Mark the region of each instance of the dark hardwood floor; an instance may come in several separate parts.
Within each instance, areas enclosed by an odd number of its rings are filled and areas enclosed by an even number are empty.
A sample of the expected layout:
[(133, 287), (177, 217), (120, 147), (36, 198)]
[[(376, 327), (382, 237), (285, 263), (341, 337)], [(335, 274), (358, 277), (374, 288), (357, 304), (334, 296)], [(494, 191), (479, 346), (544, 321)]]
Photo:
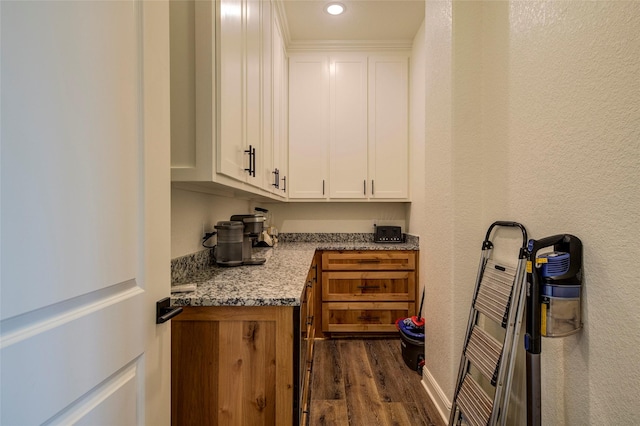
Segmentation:
[(445, 425), (427, 395), (421, 383), (421, 376), (415, 371), (409, 369), (401, 358), (400, 339), (369, 339), (346, 338), (342, 339), (320, 340), (315, 342), (314, 357), (311, 385), (310, 425), (368, 425), (418, 425), (441, 426)]

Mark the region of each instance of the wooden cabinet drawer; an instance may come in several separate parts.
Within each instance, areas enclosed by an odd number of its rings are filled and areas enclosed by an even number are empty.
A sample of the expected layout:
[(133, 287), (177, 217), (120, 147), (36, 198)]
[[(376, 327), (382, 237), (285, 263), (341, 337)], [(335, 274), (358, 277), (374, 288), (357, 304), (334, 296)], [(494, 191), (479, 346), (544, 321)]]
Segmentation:
[(415, 289), (415, 273), (407, 271), (364, 271), (362, 272), (326, 272), (322, 274), (322, 296), (323, 302), (332, 301), (410, 301), (414, 299)]
[(329, 302), (323, 304), (322, 315), (323, 327), (323, 331), (328, 332), (396, 332), (395, 321), (399, 318), (409, 317), (415, 310), (415, 303), (411, 302)]
[(415, 253), (410, 251), (325, 251), (322, 255), (322, 266), (323, 270), (415, 270)]

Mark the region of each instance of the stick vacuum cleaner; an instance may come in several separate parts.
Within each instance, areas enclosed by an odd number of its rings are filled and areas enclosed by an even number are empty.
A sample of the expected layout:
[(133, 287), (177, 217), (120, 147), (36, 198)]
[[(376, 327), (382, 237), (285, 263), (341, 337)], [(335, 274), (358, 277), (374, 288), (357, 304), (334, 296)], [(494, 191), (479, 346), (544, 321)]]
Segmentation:
[[(581, 315), (582, 271), (582, 244), (579, 238), (568, 234), (547, 237), (539, 240), (530, 239), (528, 243), (527, 282), (526, 325), (525, 345), (526, 353), (527, 403), (527, 426), (541, 426), (541, 370), (540, 365), (541, 337), (563, 337), (577, 332), (582, 328)], [(538, 255), (538, 251), (553, 246), (553, 251)]]

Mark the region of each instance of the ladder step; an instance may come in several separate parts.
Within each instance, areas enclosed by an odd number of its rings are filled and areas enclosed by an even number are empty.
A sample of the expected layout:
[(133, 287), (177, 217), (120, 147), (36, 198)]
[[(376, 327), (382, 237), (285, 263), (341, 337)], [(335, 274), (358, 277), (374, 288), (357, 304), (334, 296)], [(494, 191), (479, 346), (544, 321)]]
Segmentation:
[(470, 336), (466, 351), (466, 356), (477, 369), (495, 386), (501, 353), (502, 353), (503, 345), (482, 329), (477, 326), (474, 326)]
[(516, 270), (512, 267), (499, 265), (491, 260), (487, 262), (479, 287), (474, 306), (477, 310), (491, 319), (504, 327), (504, 319), (509, 307), (510, 303), (511, 294), (516, 274)]
[(473, 426), (486, 426), (489, 421), (493, 405), (491, 400), (476, 382), (471, 375), (467, 374), (461, 386), (457, 402), (462, 413), (466, 421)]

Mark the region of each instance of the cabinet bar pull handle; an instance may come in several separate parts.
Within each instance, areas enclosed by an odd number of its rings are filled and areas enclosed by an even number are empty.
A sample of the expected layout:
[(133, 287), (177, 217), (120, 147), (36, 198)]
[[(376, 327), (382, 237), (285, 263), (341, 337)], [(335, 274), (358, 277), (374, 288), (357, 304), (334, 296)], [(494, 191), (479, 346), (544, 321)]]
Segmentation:
[(325, 195), (325, 181), (323, 178), (322, 185), (322, 195)]
[(357, 286), (358, 289), (380, 289), (380, 287), (379, 285), (373, 286), (361, 285), (363, 286)]
[(284, 186), (282, 190), (286, 193), (286, 176), (284, 176), (283, 179), (283, 184)]
[(373, 195), (375, 194), (374, 185), (374, 181), (372, 178), (371, 193)]
[(274, 179), (275, 179), (273, 184), (271, 185), (273, 186), (278, 189), (279, 189), (279, 171), (277, 167), (272, 173), (275, 175)]
[(356, 319), (363, 321), (375, 321), (380, 320), (380, 318), (379, 316), (375, 317), (371, 316), (360, 316)]
[(315, 317), (311, 316), (308, 316), (307, 318), (306, 325), (312, 325), (313, 323), (313, 318)]
[(366, 195), (366, 180), (363, 180), (363, 194)]
[(256, 148), (253, 148), (253, 156), (252, 154), (253, 162), (251, 175), (254, 177), (256, 176)]
[(251, 161), (251, 157), (253, 157), (251, 146), (252, 145), (249, 145), (249, 149), (245, 149), (244, 152), (247, 152), (245, 153), (249, 154), (249, 167), (248, 169), (244, 169), (245, 172), (249, 172), (249, 176), (251, 176), (252, 164), (254, 163)]

